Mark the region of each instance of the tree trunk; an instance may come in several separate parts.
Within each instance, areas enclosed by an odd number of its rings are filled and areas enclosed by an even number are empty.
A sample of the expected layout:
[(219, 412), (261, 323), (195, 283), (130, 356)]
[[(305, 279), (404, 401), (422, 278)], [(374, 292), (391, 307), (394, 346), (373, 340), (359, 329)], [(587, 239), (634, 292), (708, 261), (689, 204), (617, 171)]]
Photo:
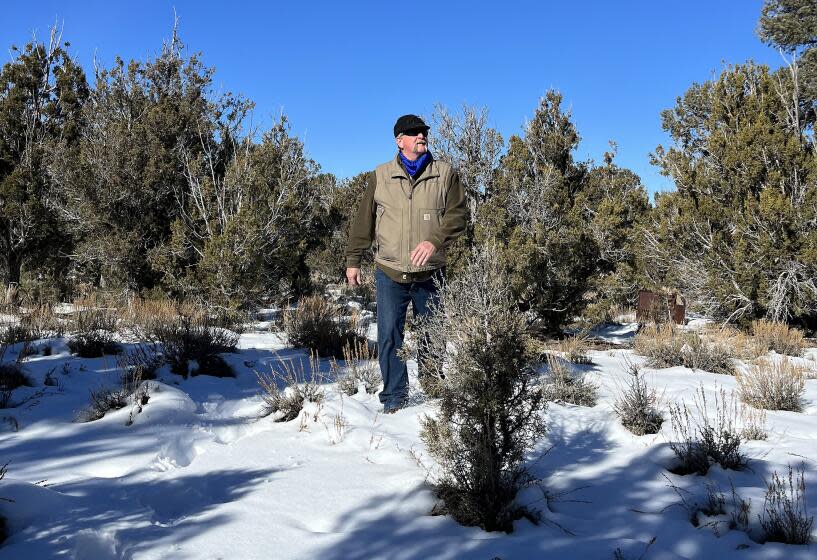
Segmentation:
[(7, 275), (5, 284), (19, 284), (20, 282), (22, 263), (22, 259), (18, 254), (13, 251), (10, 251), (6, 258), (7, 268)]

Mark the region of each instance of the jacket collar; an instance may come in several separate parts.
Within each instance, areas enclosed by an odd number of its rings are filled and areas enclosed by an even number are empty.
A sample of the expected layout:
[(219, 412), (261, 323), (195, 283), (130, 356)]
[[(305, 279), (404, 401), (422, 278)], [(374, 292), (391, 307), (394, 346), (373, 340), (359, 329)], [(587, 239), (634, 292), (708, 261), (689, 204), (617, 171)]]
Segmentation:
[[(390, 176), (393, 178), (403, 178), (411, 181), (411, 180), (400, 161), (399, 152), (390, 162), (388, 171)], [(429, 153), (429, 162), (419, 176), (415, 178), (414, 183), (427, 179), (440, 176), (433, 154)]]

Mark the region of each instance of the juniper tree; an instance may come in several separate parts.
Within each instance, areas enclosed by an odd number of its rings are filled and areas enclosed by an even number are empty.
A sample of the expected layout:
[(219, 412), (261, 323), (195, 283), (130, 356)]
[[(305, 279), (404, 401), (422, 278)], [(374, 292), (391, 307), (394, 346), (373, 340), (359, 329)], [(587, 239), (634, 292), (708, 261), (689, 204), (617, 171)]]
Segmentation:
[(796, 78), (796, 98), (805, 125), (813, 127), (817, 118), (817, 4), (812, 0), (765, 0), (762, 10), (757, 33), (763, 41), (771, 46), (777, 47), (792, 57), (789, 68), (792, 76)]
[(435, 157), (450, 164), (457, 172), (464, 188), (469, 212), (465, 230), (447, 250), (449, 276), (456, 274), (465, 266), (469, 252), (475, 242), (475, 226), (479, 208), (492, 188), (496, 177), (504, 147), (504, 141), (498, 131), (488, 125), (488, 108), (476, 108), (464, 104), (458, 113), (449, 112), (444, 106), (437, 104), (432, 119), (432, 133), (430, 137)]
[(287, 120), (284, 116), (255, 145), (250, 134), (240, 136), (240, 120), (229, 121), (229, 127), (219, 125), (218, 115), (214, 114), (201, 125), (200, 132), (209, 123), (213, 130), (200, 133), (201, 152), (197, 155), (182, 151), (186, 183), (173, 190), (177, 215), (169, 242), (153, 252), (153, 264), (162, 271), (164, 283), (182, 295), (203, 297), (224, 305), (243, 306), (258, 302), (262, 297), (286, 295), (306, 291), (310, 273), (305, 264), (305, 256), (316, 247), (325, 231), (322, 221), (328, 206), (328, 187), (334, 178), (318, 174), (318, 166), (305, 155), (303, 143), (291, 134)]
[[(476, 236), (480, 242), (495, 239), (515, 297), (523, 309), (530, 309), (543, 329), (555, 331), (586, 307), (588, 293), (597, 288), (609, 296), (632, 291), (631, 273), (625, 271), (625, 265), (631, 267), (634, 257), (627, 245), (631, 243), (632, 230), (637, 218), (648, 206), (647, 196), (636, 174), (613, 165), (613, 154), (608, 154), (603, 167), (593, 167), (590, 162), (576, 162), (572, 155), (581, 140), (569, 114), (561, 109), (562, 96), (551, 90), (540, 102), (532, 120), (527, 124), (524, 137), (512, 136), (495, 181), (478, 213)], [(612, 285), (619, 281), (624, 282), (621, 288)]]
[(466, 105), (457, 113), (451, 113), (443, 105), (436, 105), (433, 117), (432, 139), (435, 157), (447, 162), (457, 171), (465, 190), (471, 226), (475, 220), (478, 208), (483, 201), (487, 192), (491, 189), (504, 146), (502, 135), (488, 125), (488, 112), (486, 108), (477, 108)]
[(586, 177), (584, 186), (575, 203), (582, 208), (582, 217), (597, 250), (596, 271), (590, 278), (588, 288), (593, 297), (583, 315), (594, 320), (610, 320), (609, 311), (616, 306), (634, 306), (638, 290), (643, 283), (640, 266), (640, 254), (638, 248), (642, 242), (640, 230), (648, 221), (650, 209), (648, 197), (639, 177), (633, 171), (615, 165), (616, 145), (611, 141), (611, 151), (604, 154), (604, 164), (592, 167)]
[(12, 48), (19, 55), (0, 70), (0, 256), (3, 282), (20, 282), (23, 270), (33, 268), (38, 260), (53, 272), (64, 267), (58, 254), (69, 252), (70, 240), (62, 231), (57, 216), (50, 210), (53, 198), (47, 171), (47, 147), (58, 140), (67, 146), (74, 146), (81, 126), (81, 109), (88, 90), (83, 70), (70, 58), (65, 49), (69, 43), (62, 43), (60, 35), (55, 28), (51, 30), (48, 44), (33, 40), (22, 49)]
[(434, 379), (440, 398), (438, 416), (423, 420), (422, 437), (443, 471), (435, 485), (443, 504), (442, 510), (464, 524), (479, 526), (488, 531), (501, 530), (511, 532), (514, 519), (531, 513), (515, 502), (516, 493), (532, 479), (525, 465), (526, 455), (544, 432), (543, 413), (545, 404), (523, 318), (516, 310), (514, 301), (494, 247), (481, 247), (474, 250), (465, 269), (441, 290), (441, 301), (426, 320), (418, 325), (417, 338), (428, 342), (422, 358), (423, 370)]
[[(344, 277), (345, 263), (344, 251), (347, 241), (349, 226), (356, 213), (368, 183), (374, 180), (374, 173), (368, 171), (342, 181), (334, 181), (334, 177), (327, 176), (326, 190), (328, 197), (328, 207), (320, 216), (323, 229), (326, 233), (321, 238), (319, 243), (306, 259), (311, 272), (316, 275), (324, 282), (334, 282)], [(373, 252), (364, 252), (363, 266), (373, 265)]]
[(136, 290), (153, 287), (160, 278), (149, 263), (149, 255), (170, 237), (172, 221), (178, 216), (173, 194), (185, 183), (180, 152), (200, 149), (198, 132), (208, 105), (207, 91), (212, 82), (212, 70), (203, 67), (197, 55), (184, 57), (184, 47), (175, 30), (156, 58), (143, 62), (133, 61), (126, 63), (118, 57), (110, 68), (97, 67), (94, 87), (83, 111), (85, 125), (81, 132), (77, 158), (63, 143), (56, 146), (50, 171), (58, 193), (59, 211), (77, 242), (72, 258), (76, 277), (97, 286), (124, 287)]

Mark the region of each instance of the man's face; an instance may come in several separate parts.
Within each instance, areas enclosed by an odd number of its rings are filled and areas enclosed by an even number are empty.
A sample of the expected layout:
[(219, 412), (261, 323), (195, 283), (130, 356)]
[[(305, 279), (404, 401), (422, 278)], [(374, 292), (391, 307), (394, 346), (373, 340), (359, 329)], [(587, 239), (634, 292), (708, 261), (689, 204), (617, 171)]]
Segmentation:
[(406, 158), (412, 161), (428, 151), (427, 142), (428, 129), (417, 129), (407, 131), (399, 136), (396, 140), (399, 149)]

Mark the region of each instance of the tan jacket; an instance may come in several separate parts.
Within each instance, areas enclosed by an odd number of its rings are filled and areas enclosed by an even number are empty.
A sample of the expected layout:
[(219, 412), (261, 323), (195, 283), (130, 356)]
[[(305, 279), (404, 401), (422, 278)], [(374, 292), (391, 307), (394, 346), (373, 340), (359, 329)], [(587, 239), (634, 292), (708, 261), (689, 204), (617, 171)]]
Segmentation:
[[(415, 273), (434, 270), (445, 265), (446, 247), (465, 229), (467, 212), (464, 191), (456, 173), (448, 163), (432, 160), (415, 180), (410, 179), (397, 156), (392, 160), (377, 167), (370, 180), (356, 216), (351, 224), (346, 253), (346, 267), (359, 267), (362, 253), (374, 243), (376, 248), (375, 261), (382, 268), (403, 273)], [(410, 261), (410, 253), (421, 241), (429, 241), (438, 249), (423, 267), (414, 267)]]

